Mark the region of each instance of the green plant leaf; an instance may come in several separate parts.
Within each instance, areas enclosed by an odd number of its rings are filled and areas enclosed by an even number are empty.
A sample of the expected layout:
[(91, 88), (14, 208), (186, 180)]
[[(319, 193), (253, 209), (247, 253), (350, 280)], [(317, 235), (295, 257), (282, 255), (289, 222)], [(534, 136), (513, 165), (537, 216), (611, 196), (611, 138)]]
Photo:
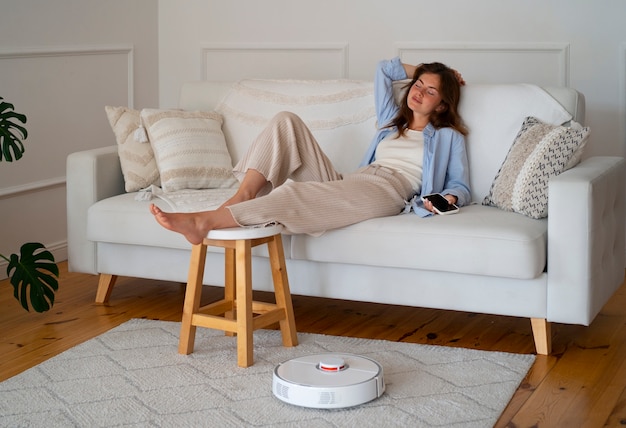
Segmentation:
[[(18, 160), (21, 158), (25, 150), (22, 140), (25, 140), (28, 136), (26, 128), (15, 122), (19, 122), (25, 124), (27, 120), (26, 115), (14, 112), (14, 108), (13, 104), (2, 101), (0, 103), (0, 162), (3, 158), (8, 162), (12, 162), (13, 159)], [(1, 96), (0, 100), (4, 100)]]
[(14, 296), (21, 304), (23, 308), (30, 312), (29, 303), (36, 312), (44, 312), (50, 309), (54, 303), (55, 292), (58, 288), (58, 280), (59, 270), (54, 261), (53, 255), (40, 243), (24, 243), (20, 250), (20, 258), (15, 254), (11, 255), (7, 270), (7, 274), (14, 289)]

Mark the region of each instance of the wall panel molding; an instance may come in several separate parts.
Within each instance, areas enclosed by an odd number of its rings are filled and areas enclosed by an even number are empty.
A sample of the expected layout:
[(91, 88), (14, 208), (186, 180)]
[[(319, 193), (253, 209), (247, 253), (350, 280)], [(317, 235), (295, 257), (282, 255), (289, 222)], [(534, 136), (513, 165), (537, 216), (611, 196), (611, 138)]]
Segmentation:
[(347, 78), (349, 73), (348, 64), (348, 45), (344, 43), (330, 44), (218, 44), (202, 45), (201, 50), (201, 68), (200, 72), (201, 80), (232, 81), (253, 77), (258, 78), (273, 78), (332, 79)]
[(0, 188), (0, 199), (3, 199), (19, 195), (41, 191), (57, 187), (64, 187), (66, 183), (66, 177), (64, 176), (29, 183), (22, 185), (4, 188)]
[(0, 83), (7, 86), (1, 95), (16, 105), (16, 110), (28, 116), (28, 139), (25, 143), (27, 153), (17, 166), (10, 169), (0, 167), (0, 200), (31, 193), (46, 191), (65, 185), (65, 157), (74, 151), (102, 146), (111, 139), (110, 128), (104, 114), (104, 105), (115, 103), (125, 104), (132, 108), (134, 103), (134, 47), (130, 45), (85, 45), (65, 46), (7, 47), (0, 49)]
[(508, 75), (511, 81), (522, 81), (544, 85), (569, 86), (570, 82), (570, 45), (566, 43), (456, 43), (396, 42), (395, 47), (397, 54), (404, 60), (410, 61), (421, 57), (423, 62), (438, 61), (445, 62), (463, 71), (463, 74), (475, 78), (474, 80), (482, 82), (502, 80), (506, 81)]
[(619, 116), (621, 120), (619, 120), (620, 128), (620, 139), (622, 151), (620, 155), (626, 157), (626, 42), (623, 42), (620, 46), (619, 75), (618, 89), (619, 91)]
[(128, 106), (132, 107), (134, 103), (134, 49), (132, 45), (106, 45), (104, 46), (61, 46), (39, 47), (9, 48), (0, 48), (0, 60), (32, 58), (59, 57), (67, 57), (97, 55), (126, 55), (127, 61)]

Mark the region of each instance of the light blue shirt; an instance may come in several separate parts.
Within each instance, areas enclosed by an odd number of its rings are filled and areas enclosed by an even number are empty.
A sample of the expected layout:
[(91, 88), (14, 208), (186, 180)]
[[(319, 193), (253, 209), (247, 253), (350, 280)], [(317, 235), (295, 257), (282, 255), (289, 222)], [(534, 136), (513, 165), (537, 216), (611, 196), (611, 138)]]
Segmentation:
[[(424, 151), (422, 184), (421, 191), (407, 203), (407, 212), (411, 209), (422, 218), (433, 214), (422, 207), (423, 203), (419, 196), (432, 193), (451, 194), (457, 197), (457, 205), (461, 206), (469, 204), (471, 200), (469, 184), (469, 169), (464, 136), (452, 128), (435, 129), (430, 123), (423, 129), (424, 139)], [(406, 79), (407, 75), (398, 56), (390, 60), (384, 60), (379, 62), (374, 81), (374, 92), (378, 129), (360, 165), (365, 166), (374, 161), (376, 149), (379, 143), (390, 134), (398, 131), (396, 127), (384, 128), (397, 114), (399, 107), (395, 102), (393, 95), (393, 81)]]

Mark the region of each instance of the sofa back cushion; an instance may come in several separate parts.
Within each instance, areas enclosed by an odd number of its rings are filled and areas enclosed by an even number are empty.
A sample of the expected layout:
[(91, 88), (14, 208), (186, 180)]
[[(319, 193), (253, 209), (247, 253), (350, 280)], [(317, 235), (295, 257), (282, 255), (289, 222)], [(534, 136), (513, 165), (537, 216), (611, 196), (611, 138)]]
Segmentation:
[[(352, 171), (358, 166), (375, 132), (376, 125), (372, 82), (349, 80), (317, 80), (313, 81), (291, 80), (270, 80), (248, 79), (233, 84), (216, 107), (211, 101), (206, 106), (207, 111), (214, 108), (224, 117), (223, 129), (233, 162), (238, 161), (268, 120), (278, 112), (288, 110), (300, 115), (312, 130), (318, 141), (338, 170), (345, 173)], [(469, 84), (463, 87), (460, 112), (470, 132), (467, 138), (467, 145), (470, 167), (470, 180), (473, 202), (481, 203), (489, 193), (490, 187), (526, 117), (532, 116), (546, 123), (559, 125), (570, 121), (573, 116), (568, 111), (573, 112), (581, 106), (576, 105), (580, 100), (576, 97), (567, 97), (575, 90), (566, 90), (564, 100), (571, 102), (566, 109), (545, 90), (535, 85), (525, 84)], [(180, 108), (202, 108), (198, 94), (212, 92), (212, 88), (223, 92), (223, 83), (204, 82), (191, 84), (189, 92), (184, 89), (181, 93)], [(396, 98), (400, 100), (403, 81), (395, 85)]]
[(299, 115), (312, 131), (321, 147), (333, 162), (336, 169), (343, 173), (352, 171), (357, 168), (375, 132), (375, 114), (372, 82), (348, 80), (307, 81), (299, 80), (258, 80), (250, 79), (235, 83), (229, 92), (216, 109), (224, 117), (223, 129), (233, 161), (238, 161), (269, 120), (276, 114), (282, 111), (290, 111)]
[(526, 84), (512, 84), (484, 85), (477, 84), (464, 86), (459, 108), (461, 116), (469, 129), (469, 134), (466, 140), (470, 167), (470, 181), (473, 201), (480, 203), (489, 193), (490, 187), (509, 151), (526, 118), (532, 116), (545, 123), (556, 125), (564, 124), (572, 119), (572, 115), (548, 93), (538, 86)]

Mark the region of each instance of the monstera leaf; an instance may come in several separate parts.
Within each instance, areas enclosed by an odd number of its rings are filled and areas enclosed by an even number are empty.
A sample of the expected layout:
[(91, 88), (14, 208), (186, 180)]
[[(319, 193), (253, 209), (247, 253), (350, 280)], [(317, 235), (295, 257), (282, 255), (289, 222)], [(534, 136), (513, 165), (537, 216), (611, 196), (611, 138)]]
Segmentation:
[(55, 292), (58, 288), (59, 268), (54, 262), (54, 256), (40, 243), (24, 243), (20, 250), (20, 258), (15, 254), (11, 255), (7, 269), (7, 274), (14, 289), (14, 296), (26, 310), (30, 312), (29, 303), (36, 312), (44, 312), (50, 309), (54, 303)]
[[(9, 259), (0, 253), (0, 257), (8, 262), (7, 274), (14, 289), (14, 295), (25, 310), (30, 311), (30, 305), (37, 312), (44, 312), (50, 309), (54, 303), (55, 292), (58, 288), (58, 282), (59, 268), (54, 262), (54, 256), (40, 243), (27, 243), (22, 245), (20, 257), (13, 253)], [(27, 120), (26, 115), (14, 112), (14, 105), (6, 102), (0, 96), (0, 163), (4, 158), (8, 163), (21, 158), (25, 150), (22, 140), (26, 139), (28, 135), (27, 130), (20, 124), (25, 124)]]
[(18, 161), (22, 156), (25, 149), (22, 140), (27, 138), (28, 134), (26, 129), (15, 122), (26, 123), (27, 119), (25, 114), (15, 113), (13, 104), (2, 101), (3, 97), (0, 97), (0, 162), (3, 158), (8, 162), (12, 162), (14, 157)]

